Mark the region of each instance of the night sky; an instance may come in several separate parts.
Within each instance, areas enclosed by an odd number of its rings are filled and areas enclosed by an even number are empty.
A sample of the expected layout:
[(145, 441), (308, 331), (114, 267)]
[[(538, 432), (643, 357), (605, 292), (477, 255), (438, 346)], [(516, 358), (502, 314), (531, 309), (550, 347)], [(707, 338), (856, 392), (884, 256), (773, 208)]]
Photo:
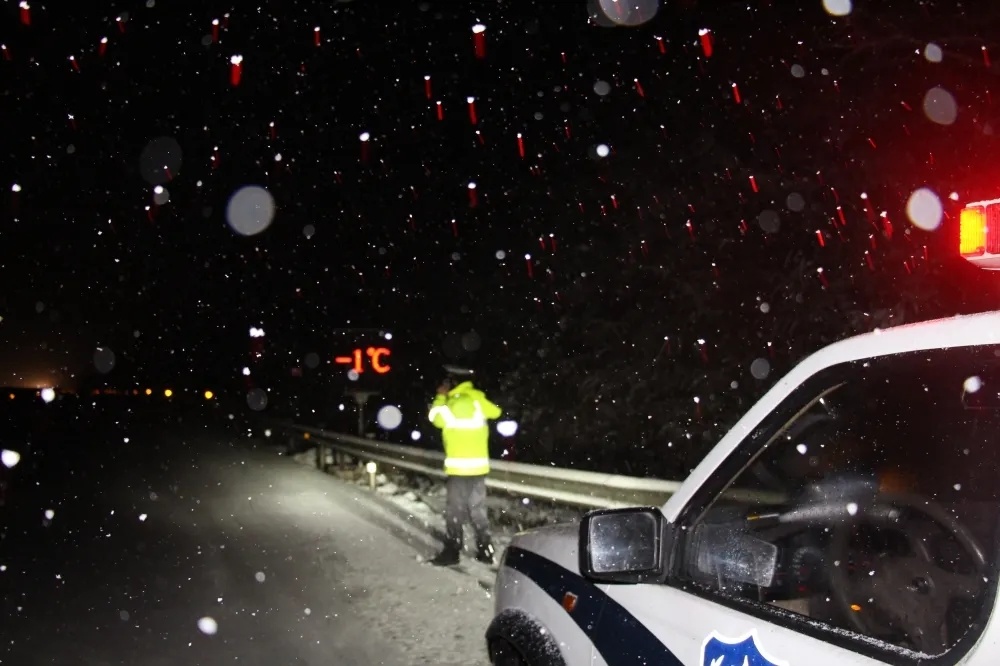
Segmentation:
[[(479, 331), (484, 355), (518, 341), (518, 330), (558, 296), (557, 273), (581, 274), (614, 265), (609, 258), (657, 250), (658, 237), (625, 234), (655, 220), (674, 244), (685, 237), (685, 223), (717, 205), (720, 191), (741, 202), (780, 177), (812, 178), (822, 168), (893, 211), (897, 231), (909, 226), (901, 211), (912, 189), (933, 179), (938, 191), (985, 189), (968, 167), (970, 153), (989, 150), (967, 138), (989, 118), (962, 116), (964, 154), (935, 122), (917, 116), (934, 67), (920, 51), (937, 14), (885, 7), (879, 14), (832, 17), (821, 2), (671, 2), (641, 27), (614, 27), (595, 19), (597, 2), (263, 2), (249, 5), (149, 2), (31, 4), (29, 26), (14, 1), (5, 3), (0, 25), (5, 59), (0, 62), (4, 107), (4, 221), (1, 225), (0, 374), (7, 383), (37, 384), (49, 372), (61, 383), (92, 373), (96, 348), (114, 350), (113, 383), (233, 381), (245, 363), (250, 326), (264, 327), (271, 348), (295, 367), (308, 352), (331, 358), (330, 330), (342, 327), (388, 329), (410, 344), (406, 364), (437, 364), (446, 334)], [(272, 224), (259, 233), (243, 237), (227, 223), (227, 202), (247, 185), (266, 187), (277, 205)], [(874, 72), (863, 50), (882, 28), (912, 17), (913, 35), (891, 55), (909, 54), (909, 75), (882, 60)], [(965, 75), (954, 94), (981, 101), (983, 72), (970, 73), (981, 57), (977, 41), (959, 54)], [(710, 281), (713, 250), (708, 249), (687, 282)], [(740, 240), (739, 219), (711, 219), (709, 226)], [(814, 248), (818, 231), (805, 224), (788, 243)], [(476, 58), (472, 26), (485, 25), (486, 58)], [(698, 29), (710, 28), (714, 52), (707, 58)], [(232, 85), (232, 56), (243, 56), (240, 84)], [(940, 146), (933, 170), (913, 168)], [(862, 180), (874, 171), (885, 177), (867, 187)], [(784, 211), (788, 190), (771, 197)], [(824, 224), (835, 215), (835, 205), (825, 206)], [(833, 109), (836, 94), (854, 100)], [(863, 215), (856, 197), (849, 211)]]

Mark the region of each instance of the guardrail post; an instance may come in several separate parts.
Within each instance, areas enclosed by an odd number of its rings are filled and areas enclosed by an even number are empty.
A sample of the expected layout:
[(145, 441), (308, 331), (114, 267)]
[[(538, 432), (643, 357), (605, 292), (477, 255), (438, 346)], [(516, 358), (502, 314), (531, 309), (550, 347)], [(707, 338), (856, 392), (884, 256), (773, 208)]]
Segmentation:
[(315, 448), (316, 454), (316, 466), (318, 470), (326, 471), (325, 448), (322, 441), (317, 439)]

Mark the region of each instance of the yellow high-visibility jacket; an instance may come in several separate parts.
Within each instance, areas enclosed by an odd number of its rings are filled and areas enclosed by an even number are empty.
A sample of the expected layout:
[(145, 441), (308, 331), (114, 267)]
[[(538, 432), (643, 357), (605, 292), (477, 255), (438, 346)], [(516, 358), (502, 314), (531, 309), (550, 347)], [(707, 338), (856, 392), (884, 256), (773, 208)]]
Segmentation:
[(447, 395), (437, 395), (433, 402), (428, 417), (435, 427), (441, 429), (445, 453), (444, 472), (450, 476), (479, 476), (489, 473), (489, 431), (488, 420), (498, 419), (503, 412), (499, 407), (487, 399), (484, 393), (474, 387), (471, 381), (465, 381), (450, 390)]

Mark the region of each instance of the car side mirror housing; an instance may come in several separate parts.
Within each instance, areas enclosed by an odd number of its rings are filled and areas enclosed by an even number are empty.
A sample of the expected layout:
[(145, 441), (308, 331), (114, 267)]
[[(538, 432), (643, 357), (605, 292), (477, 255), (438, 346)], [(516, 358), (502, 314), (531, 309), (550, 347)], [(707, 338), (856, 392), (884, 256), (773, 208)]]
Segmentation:
[(580, 525), (579, 564), (582, 575), (592, 582), (634, 584), (641, 583), (662, 582), (666, 577), (669, 551), (672, 540), (672, 527), (657, 507), (638, 507), (634, 508), (598, 510), (587, 513), (583, 518)]

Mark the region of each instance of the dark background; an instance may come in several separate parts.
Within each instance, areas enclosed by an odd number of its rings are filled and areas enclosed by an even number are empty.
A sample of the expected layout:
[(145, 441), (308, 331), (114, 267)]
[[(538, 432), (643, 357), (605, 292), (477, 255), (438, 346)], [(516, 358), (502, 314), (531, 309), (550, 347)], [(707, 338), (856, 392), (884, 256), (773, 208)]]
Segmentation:
[[(476, 367), (482, 385), (520, 422), (529, 459), (676, 474), (782, 372), (827, 341), (881, 326), (994, 307), (994, 281), (955, 257), (960, 202), (995, 196), (996, 65), (987, 63), (997, 12), (940, 2), (856, 2), (849, 17), (831, 17), (820, 2), (682, 2), (665, 4), (653, 20), (639, 27), (607, 27), (593, 2), (284, 2), (242, 7), (216, 3), (123, 2), (31, 7), (31, 26), (21, 24), (15, 2), (4, 6), (0, 34), (10, 59), (1, 61), (3, 220), (0, 224), (0, 384), (215, 390), (244, 412), (251, 388), (271, 390), (270, 409), (332, 411), (347, 380), (330, 362), (345, 341), (333, 329), (360, 328), (394, 333), (394, 372), (380, 384), (385, 400), (404, 405), (408, 434), (449, 360)], [(226, 204), (236, 189), (253, 184), (268, 188), (278, 207), (265, 232), (243, 238), (226, 225)], [(904, 207), (915, 187), (937, 191), (949, 216), (932, 234), (911, 226)], [(956, 123), (936, 125), (921, 111), (922, 98), (933, 85), (945, 88), (959, 104)], [(471, 26), (487, 25), (488, 58), (474, 58)], [(715, 53), (706, 59), (697, 41), (699, 28), (711, 28)], [(169, 180), (141, 157), (146, 149), (172, 166)], [(230, 56), (244, 56), (242, 83), (230, 86)], [(929, 41), (944, 49), (944, 62), (931, 63), (921, 54)], [(111, 371), (93, 360), (98, 346), (116, 354)], [(781, 227), (768, 233), (759, 221), (767, 210), (778, 214)], [(263, 347), (251, 348), (250, 326), (267, 331)], [(478, 125), (469, 124), (466, 96), (476, 97)], [(169, 191), (169, 203), (153, 205), (155, 184)], [(367, 160), (361, 160), (361, 132), (371, 132)], [(477, 183), (478, 205), (470, 207), (467, 183)], [(217, 43), (211, 40), (213, 18), (223, 20)], [(177, 141), (180, 151), (162, 151), (162, 138)], [(424, 95), (424, 75), (432, 76), (432, 100)], [(788, 206), (791, 193), (803, 197), (800, 211)], [(323, 362), (306, 368), (309, 352)], [(768, 372), (750, 371), (763, 358)]]

